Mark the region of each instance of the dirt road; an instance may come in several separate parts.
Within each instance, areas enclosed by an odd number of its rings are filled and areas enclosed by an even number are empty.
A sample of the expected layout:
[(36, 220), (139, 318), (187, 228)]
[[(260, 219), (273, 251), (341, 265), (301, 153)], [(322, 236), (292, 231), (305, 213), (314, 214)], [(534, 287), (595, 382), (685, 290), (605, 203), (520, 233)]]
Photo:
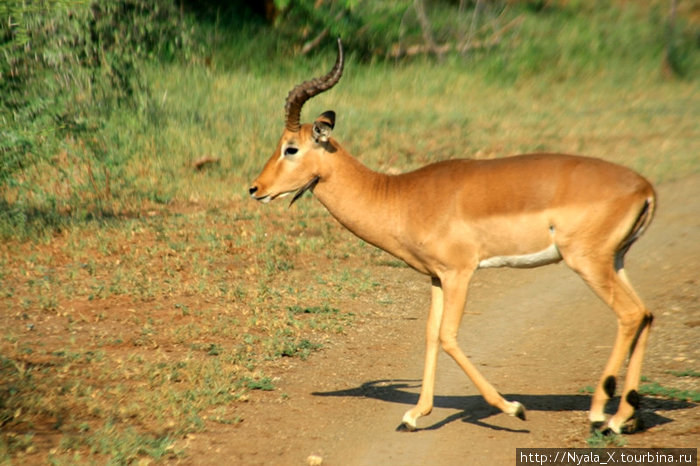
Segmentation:
[[(521, 401), (528, 409), (526, 422), (504, 415), (488, 406), (453, 361), (441, 353), (438, 368), (435, 408), (431, 415), (418, 421), (420, 429), (414, 433), (395, 432), (404, 412), (417, 401), (423, 362), (423, 339), (429, 299), (429, 279), (407, 269), (377, 267), (373, 275), (384, 284), (392, 304), (355, 302), (358, 319), (348, 334), (305, 361), (286, 360), (276, 373), (277, 391), (257, 394), (243, 408), (243, 422), (182, 440), (189, 454), (184, 463), (304, 465), (310, 455), (319, 456), (326, 465), (442, 465), (465, 464), (514, 465), (516, 447), (585, 447), (589, 436), (587, 414), (590, 398), (583, 387), (594, 386), (610, 351), (615, 335), (615, 316), (572, 271), (562, 264), (531, 270), (484, 270), (475, 274), (460, 335), (461, 346), (483, 373), (509, 399)], [(656, 316), (643, 372), (648, 379), (670, 388), (700, 389), (697, 377), (677, 377), (668, 371), (699, 370), (700, 361), (700, 175), (659, 187), (659, 208), (653, 226), (627, 255), (627, 271), (637, 290)], [(644, 431), (625, 437), (630, 447), (697, 447), (700, 443), (700, 408), (692, 403), (647, 397), (642, 401)]]

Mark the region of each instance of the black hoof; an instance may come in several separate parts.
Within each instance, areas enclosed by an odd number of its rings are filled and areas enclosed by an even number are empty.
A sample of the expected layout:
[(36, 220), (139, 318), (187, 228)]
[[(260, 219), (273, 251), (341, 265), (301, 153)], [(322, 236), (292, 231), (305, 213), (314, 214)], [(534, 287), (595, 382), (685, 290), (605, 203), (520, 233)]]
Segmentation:
[(402, 422), (395, 430), (395, 431), (400, 432), (414, 432), (416, 429), (413, 427), (404, 422)]
[(600, 432), (602, 433), (606, 425), (605, 421), (597, 421), (595, 422), (591, 422), (590, 427), (590, 431), (591, 433)]
[(521, 404), (520, 404), (515, 414), (514, 415), (520, 419), (524, 421), (526, 420), (526, 411), (523, 405)]
[(622, 434), (632, 434), (644, 430), (644, 425), (642, 420), (638, 413), (635, 413), (632, 417), (625, 422), (622, 427)]

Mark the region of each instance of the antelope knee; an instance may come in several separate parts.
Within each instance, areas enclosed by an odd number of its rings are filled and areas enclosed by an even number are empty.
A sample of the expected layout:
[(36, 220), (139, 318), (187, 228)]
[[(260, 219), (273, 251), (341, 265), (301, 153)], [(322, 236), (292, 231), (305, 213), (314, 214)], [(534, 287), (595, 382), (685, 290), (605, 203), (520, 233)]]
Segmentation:
[(456, 337), (452, 336), (446, 336), (440, 335), (440, 344), (442, 348), (446, 353), (451, 354), (458, 350), (459, 350), (456, 339)]

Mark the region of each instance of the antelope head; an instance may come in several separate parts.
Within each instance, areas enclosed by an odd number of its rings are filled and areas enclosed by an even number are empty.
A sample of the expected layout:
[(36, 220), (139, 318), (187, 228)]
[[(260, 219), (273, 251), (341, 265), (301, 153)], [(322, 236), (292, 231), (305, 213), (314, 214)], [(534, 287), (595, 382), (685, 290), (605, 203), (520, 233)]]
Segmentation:
[(307, 100), (333, 87), (339, 80), (343, 72), (344, 60), (342, 44), (339, 37), (337, 59), (331, 71), (326, 75), (303, 83), (293, 88), (288, 95), (285, 106), (285, 129), (274, 152), (249, 190), (250, 196), (265, 203), (280, 197), (295, 193), (290, 205), (300, 197), (305, 191), (313, 189), (320, 179), (321, 159), (326, 152), (334, 152), (335, 148), (330, 144), (329, 138), (335, 122), (335, 112), (327, 111), (322, 114), (311, 124), (300, 125), (300, 116), (302, 107)]

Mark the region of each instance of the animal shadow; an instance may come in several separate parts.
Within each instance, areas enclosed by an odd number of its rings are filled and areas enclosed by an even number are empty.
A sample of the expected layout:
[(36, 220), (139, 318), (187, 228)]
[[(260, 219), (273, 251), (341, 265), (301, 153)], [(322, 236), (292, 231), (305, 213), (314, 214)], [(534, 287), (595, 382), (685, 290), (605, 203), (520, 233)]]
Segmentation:
[[(501, 412), (489, 405), (478, 395), (469, 395), (465, 396), (434, 396), (434, 407), (459, 410), (459, 412), (445, 418), (432, 425), (418, 430), (434, 430), (457, 420), (490, 429), (520, 433), (529, 433), (528, 429), (512, 429), (490, 424), (483, 420)], [(414, 405), (418, 402), (418, 394), (411, 391), (421, 387), (421, 380), (376, 380), (363, 383), (358, 387), (326, 392), (312, 392), (313, 396), (328, 397), (348, 397), (369, 398), (394, 403)], [(587, 412), (590, 406), (591, 396), (587, 394), (550, 394), (544, 395), (506, 394), (506, 398), (513, 401), (518, 401), (524, 405), (528, 411), (576, 411)], [(653, 427), (674, 421), (656, 412), (688, 409), (698, 405), (684, 401), (643, 397), (641, 407), (638, 413), (637, 433)], [(619, 397), (614, 397), (607, 405), (606, 412), (613, 415), (619, 404)]]

